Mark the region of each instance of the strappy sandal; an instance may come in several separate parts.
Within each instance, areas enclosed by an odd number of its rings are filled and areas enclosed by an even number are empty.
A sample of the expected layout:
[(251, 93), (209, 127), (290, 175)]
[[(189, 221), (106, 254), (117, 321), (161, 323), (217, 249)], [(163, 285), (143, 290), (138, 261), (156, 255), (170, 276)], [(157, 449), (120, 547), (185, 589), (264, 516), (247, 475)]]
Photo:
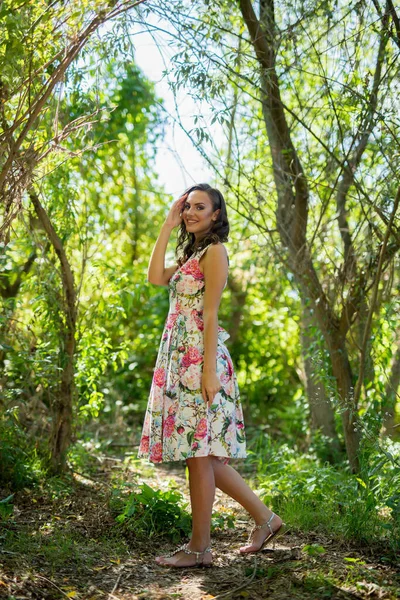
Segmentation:
[(272, 514), (268, 520), (268, 521), (259, 525), (254, 525), (249, 535), (247, 544), (251, 544), (252, 538), (255, 531), (261, 529), (265, 527), (269, 527), (270, 534), (264, 540), (261, 545), (257, 550), (247, 551), (241, 552), (241, 554), (255, 553), (261, 551), (265, 545), (273, 539), (273, 547), (275, 547), (276, 540), (283, 535), (289, 530), (287, 526), (283, 521), (279, 528), (274, 532), (271, 526), (271, 522), (277, 515), (272, 512)]
[[(187, 548), (188, 544), (184, 544), (176, 549), (171, 554), (163, 556), (162, 558), (170, 558), (176, 554), (181, 551), (189, 555), (192, 554), (196, 555), (196, 565), (179, 565), (167, 564), (160, 562), (155, 561), (160, 565), (167, 567), (178, 568), (207, 567), (211, 567), (212, 561), (209, 563), (204, 563), (204, 556), (206, 552), (211, 552), (211, 546), (207, 547), (204, 551), (200, 552), (193, 551)], [(203, 559), (200, 562), (200, 557)]]

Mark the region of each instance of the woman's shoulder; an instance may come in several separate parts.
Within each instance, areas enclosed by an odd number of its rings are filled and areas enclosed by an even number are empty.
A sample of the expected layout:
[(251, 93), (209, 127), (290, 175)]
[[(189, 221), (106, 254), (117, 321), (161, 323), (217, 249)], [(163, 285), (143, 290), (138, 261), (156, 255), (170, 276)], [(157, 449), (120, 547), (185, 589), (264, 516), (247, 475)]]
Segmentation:
[(223, 254), (226, 256), (229, 266), (229, 257), (227, 249), (224, 243), (219, 241), (217, 242), (211, 242), (206, 248), (207, 250), (213, 247), (216, 248), (211, 251), (211, 254), (215, 253), (214, 256), (218, 256), (219, 253)]

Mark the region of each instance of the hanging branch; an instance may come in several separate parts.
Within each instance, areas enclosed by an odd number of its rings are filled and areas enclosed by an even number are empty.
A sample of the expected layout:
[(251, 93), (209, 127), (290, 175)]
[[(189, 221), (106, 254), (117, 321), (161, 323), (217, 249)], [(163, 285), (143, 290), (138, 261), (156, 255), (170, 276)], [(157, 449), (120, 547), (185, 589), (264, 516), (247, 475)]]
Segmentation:
[(376, 306), (379, 286), (381, 279), (382, 270), (389, 238), (400, 201), (400, 186), (397, 192), (389, 222), (381, 248), (378, 266), (368, 314), (364, 331), (360, 354), (360, 362), (358, 378), (354, 393), (354, 400), (356, 404), (360, 397), (364, 377), (366, 358), (366, 353), (367, 345), (369, 340), (373, 314)]
[[(27, 94), (31, 94), (33, 84), (37, 75), (45, 70), (43, 66), (30, 74), (24, 81), (17, 109), (13, 109), (15, 117), (14, 123), (8, 124), (5, 117), (7, 103), (16, 92), (9, 93), (4, 83), (0, 79), (0, 120), (3, 131), (0, 135), (0, 150), (7, 156), (0, 170), (0, 201), (4, 206), (4, 220), (0, 227), (0, 239), (7, 243), (9, 239), (9, 232), (12, 221), (19, 213), (22, 208), (22, 195), (30, 186), (34, 171), (40, 161), (38, 154), (32, 145), (23, 151), (23, 145), (34, 126), (47, 109), (47, 103), (54, 93), (56, 87), (63, 79), (67, 70), (96, 31), (107, 22), (119, 15), (141, 4), (147, 0), (127, 0), (116, 3), (106, 3), (83, 29), (70, 39), (66, 48), (56, 54), (52, 59), (46, 63), (46, 71), (54, 66), (50, 76), (33, 99), (29, 98), (28, 106), (23, 113), (19, 115), (19, 108), (25, 101)], [(14, 135), (20, 128), (21, 130), (15, 140)]]

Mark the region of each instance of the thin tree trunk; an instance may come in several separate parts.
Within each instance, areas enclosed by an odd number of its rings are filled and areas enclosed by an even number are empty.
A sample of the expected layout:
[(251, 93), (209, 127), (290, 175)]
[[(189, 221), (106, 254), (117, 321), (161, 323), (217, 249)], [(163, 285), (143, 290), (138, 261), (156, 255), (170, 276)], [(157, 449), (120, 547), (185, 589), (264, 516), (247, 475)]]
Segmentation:
[(132, 170), (134, 190), (134, 205), (133, 210), (134, 214), (133, 219), (132, 259), (133, 262), (137, 261), (138, 257), (138, 242), (139, 238), (140, 216), (139, 208), (141, 200), (137, 173), (135, 143), (132, 139)]
[(390, 376), (386, 387), (385, 394), (382, 405), (383, 419), (383, 427), (385, 435), (392, 437), (394, 435), (395, 431), (394, 427), (396, 422), (396, 406), (398, 398), (398, 393), (397, 393), (400, 383), (400, 344), (399, 342), (393, 361)]
[(59, 395), (53, 404), (53, 416), (52, 431), (50, 443), (51, 447), (51, 469), (53, 473), (58, 473), (66, 468), (66, 453), (71, 442), (72, 426), (72, 407), (74, 387), (74, 363), (76, 323), (77, 315), (76, 296), (73, 273), (63, 245), (52, 224), (36, 193), (31, 189), (30, 198), (40, 221), (60, 261), (62, 281), (64, 296), (64, 304), (62, 308), (65, 315), (65, 330), (63, 330), (64, 356)]
[(261, 98), (263, 115), (270, 146), (273, 166), (273, 172), (278, 198), (276, 214), (277, 225), (283, 246), (288, 249), (290, 266), (303, 299), (309, 297), (314, 309), (315, 315), (325, 339), (330, 355), (333, 373), (337, 383), (338, 397), (340, 404), (347, 455), (352, 471), (356, 473), (359, 469), (358, 449), (360, 437), (355, 428), (357, 408), (354, 404), (354, 392), (352, 382), (352, 375), (345, 342), (346, 332), (340, 331), (340, 322), (335, 316), (319, 281), (309, 251), (307, 241), (307, 228), (309, 204), (309, 188), (298, 155), (292, 141), (281, 98), (279, 82), (275, 66), (275, 46), (276, 30), (273, 0), (260, 0), (260, 22), (256, 17), (251, 0), (239, 0), (239, 5), (250, 35), (261, 70)]
[[(362, 345), (364, 333), (367, 322), (369, 310), (367, 299), (364, 297), (361, 302), (357, 321), (358, 333), (358, 344), (360, 348)], [(375, 375), (373, 358), (372, 357), (372, 342), (371, 337), (368, 337), (367, 342), (366, 348), (365, 371), (365, 381), (374, 381)]]
[(230, 343), (233, 344), (237, 340), (239, 332), (240, 325), (247, 296), (247, 289), (243, 290), (240, 285), (233, 277), (229, 275), (227, 284), (232, 293), (232, 312), (231, 325), (229, 330), (230, 336)]
[(334, 412), (332, 404), (323, 382), (318, 372), (318, 366), (313, 359), (314, 348), (318, 343), (317, 336), (315, 332), (315, 327), (319, 328), (312, 317), (310, 309), (303, 302), (303, 307), (301, 329), (301, 336), (302, 350), (306, 380), (306, 387), (311, 419), (311, 429), (313, 434), (319, 431), (328, 439), (324, 453), (329, 461), (333, 463), (337, 461), (340, 451), (340, 443), (336, 432)]

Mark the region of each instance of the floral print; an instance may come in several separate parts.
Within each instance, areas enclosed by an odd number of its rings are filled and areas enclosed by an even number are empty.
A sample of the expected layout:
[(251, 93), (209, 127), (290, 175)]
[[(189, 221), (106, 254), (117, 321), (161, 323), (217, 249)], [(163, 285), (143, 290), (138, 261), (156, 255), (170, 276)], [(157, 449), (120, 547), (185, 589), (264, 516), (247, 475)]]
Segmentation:
[(230, 354), (224, 343), (230, 336), (226, 330), (218, 325), (218, 337), (216, 371), (222, 387), (209, 407), (202, 397), (201, 384), (204, 347), (204, 327), (203, 316), (205, 281), (198, 262), (209, 246), (196, 253), (175, 272), (169, 282), (170, 309), (165, 324), (156, 361), (138, 454), (139, 457), (148, 457), (150, 461), (156, 463), (183, 460), (187, 458), (214, 455), (226, 462), (231, 458), (245, 458), (246, 447), (243, 416), (238, 385)]

